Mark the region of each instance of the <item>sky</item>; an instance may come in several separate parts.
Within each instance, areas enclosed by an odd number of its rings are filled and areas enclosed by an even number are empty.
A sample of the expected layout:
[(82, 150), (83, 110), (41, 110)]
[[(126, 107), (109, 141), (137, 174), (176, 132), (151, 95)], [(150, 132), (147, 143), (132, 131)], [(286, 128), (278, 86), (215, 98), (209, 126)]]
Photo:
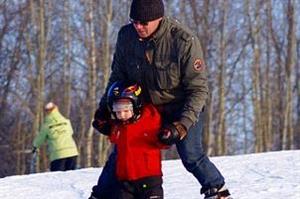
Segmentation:
[[(287, 198), (296, 199), (300, 198), (300, 150), (282, 151), (244, 155), (216, 157), (210, 158), (213, 163), (217, 166), (224, 176), (226, 180), (226, 184), (232, 194), (234, 199), (285, 199)], [(49, 172), (26, 175), (12, 176), (0, 178), (0, 199), (13, 199), (17, 198), (28, 199), (87, 199), (90, 194), (92, 186), (96, 183), (102, 168), (87, 168), (73, 171), (61, 172)], [(170, 160), (168, 161), (163, 161), (164, 185), (165, 199), (200, 199), (204, 197), (200, 195), (200, 186), (194, 177), (185, 170), (180, 160)]]

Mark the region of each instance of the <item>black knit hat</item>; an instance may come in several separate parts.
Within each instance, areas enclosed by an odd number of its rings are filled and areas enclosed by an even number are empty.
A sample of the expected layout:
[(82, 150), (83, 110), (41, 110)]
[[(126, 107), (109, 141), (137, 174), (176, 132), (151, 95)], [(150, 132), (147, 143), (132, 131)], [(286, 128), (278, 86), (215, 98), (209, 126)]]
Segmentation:
[(130, 18), (134, 20), (141, 21), (145, 21), (145, 22), (154, 20), (164, 16), (164, 6), (162, 0), (133, 0), (131, 5), (130, 14)]

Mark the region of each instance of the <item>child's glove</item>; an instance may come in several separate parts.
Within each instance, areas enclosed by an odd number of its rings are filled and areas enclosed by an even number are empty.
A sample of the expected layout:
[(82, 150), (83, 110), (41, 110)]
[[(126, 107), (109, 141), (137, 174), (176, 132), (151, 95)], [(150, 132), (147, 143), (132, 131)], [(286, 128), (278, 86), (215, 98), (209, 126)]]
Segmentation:
[(161, 130), (158, 135), (159, 139), (162, 143), (167, 145), (171, 145), (175, 143), (180, 140), (181, 140), (186, 136), (187, 132), (186, 127), (182, 124), (179, 122), (173, 122), (175, 123), (165, 125)]

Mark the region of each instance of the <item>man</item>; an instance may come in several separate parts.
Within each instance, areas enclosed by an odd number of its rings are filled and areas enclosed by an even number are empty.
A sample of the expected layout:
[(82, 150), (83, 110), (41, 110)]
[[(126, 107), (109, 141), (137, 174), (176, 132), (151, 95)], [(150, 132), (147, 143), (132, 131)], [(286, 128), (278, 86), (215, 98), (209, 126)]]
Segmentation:
[(52, 102), (46, 103), (45, 109), (46, 115), (45, 120), (41, 128), (40, 132), (34, 140), (33, 143), (33, 153), (38, 148), (46, 141), (48, 142), (48, 147), (50, 154), (50, 171), (59, 171), (74, 170), (76, 167), (76, 161), (78, 154), (76, 144), (72, 136), (73, 134), (73, 130), (70, 121), (60, 114), (57, 106)]
[[(130, 12), (131, 24), (126, 25), (119, 30), (115, 53), (112, 65), (112, 72), (109, 80), (108, 87), (115, 81), (127, 80), (138, 82), (144, 91), (143, 100), (152, 103), (156, 106), (160, 107), (164, 125), (159, 134), (160, 142), (171, 145), (175, 143), (179, 154), (185, 168), (194, 175), (202, 186), (201, 193), (205, 194), (205, 199), (225, 199), (230, 198), (230, 193), (225, 187), (224, 179), (220, 172), (204, 153), (201, 142), (202, 135), (203, 111), (208, 94), (207, 76), (201, 48), (199, 41), (190, 30), (182, 25), (178, 22), (164, 16), (164, 6), (162, 0), (133, 0), (131, 6)], [(117, 181), (115, 175), (115, 168), (116, 150), (110, 156), (99, 178), (97, 185), (93, 187), (91, 198), (99, 198), (104, 199), (113, 198), (114, 189), (117, 189)], [(104, 134), (108, 134), (109, 126), (107, 122), (109, 115), (107, 109), (106, 93), (100, 101), (99, 107), (95, 114), (93, 125), (99, 131)]]

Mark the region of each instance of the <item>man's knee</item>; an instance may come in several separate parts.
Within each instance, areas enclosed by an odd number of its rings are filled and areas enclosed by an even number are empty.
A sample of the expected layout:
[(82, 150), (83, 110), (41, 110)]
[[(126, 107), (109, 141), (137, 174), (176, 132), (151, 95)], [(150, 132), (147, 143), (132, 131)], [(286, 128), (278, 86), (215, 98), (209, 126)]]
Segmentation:
[(196, 169), (199, 168), (202, 163), (208, 160), (208, 157), (203, 153), (202, 153), (195, 156), (192, 155), (188, 156), (188, 155), (181, 159), (184, 166), (187, 170), (187, 171), (192, 172)]

